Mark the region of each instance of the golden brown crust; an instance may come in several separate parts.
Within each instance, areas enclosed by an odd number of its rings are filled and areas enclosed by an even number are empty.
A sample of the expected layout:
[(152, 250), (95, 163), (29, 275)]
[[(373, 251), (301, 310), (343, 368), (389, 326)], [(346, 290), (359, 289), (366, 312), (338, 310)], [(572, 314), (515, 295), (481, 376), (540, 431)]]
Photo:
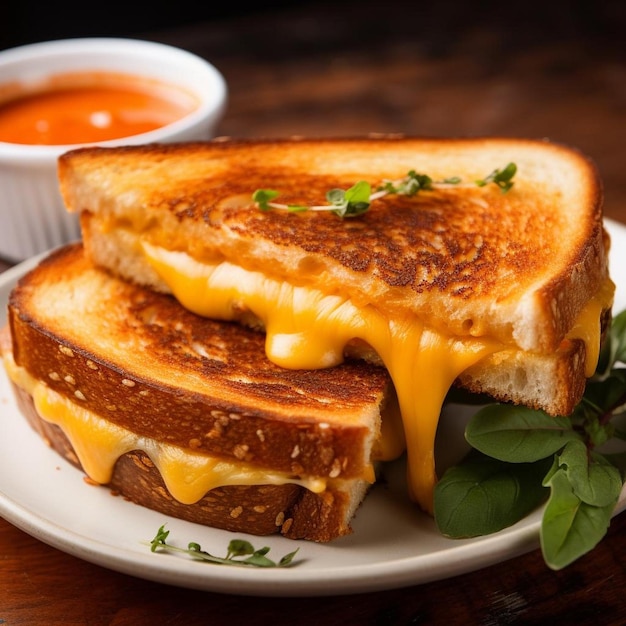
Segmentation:
[[(111, 149), (82, 149), (63, 156), (58, 164), (61, 186), (69, 210), (94, 213), (93, 229), (127, 228), (154, 244), (187, 251), (196, 259), (227, 259), (277, 278), (314, 286), (320, 278), (327, 292), (348, 294), (356, 303), (370, 302), (390, 310), (408, 308), (456, 333), (485, 333), (528, 350), (555, 350), (587, 300), (607, 276), (606, 252), (601, 225), (602, 189), (595, 167), (577, 151), (550, 142), (515, 139), (421, 139), (402, 137), (350, 139), (249, 140)], [(283, 192), (281, 202), (300, 204), (325, 204), (324, 193), (332, 187), (347, 188), (362, 178), (376, 185), (386, 179), (399, 179), (411, 169), (431, 175), (436, 180), (457, 175), (472, 182), (511, 161), (519, 165), (514, 190), (504, 196), (494, 187), (424, 192), (413, 198), (392, 195), (375, 202), (366, 214), (356, 219), (340, 219), (328, 213), (261, 212), (252, 207), (251, 194), (256, 188), (272, 188)]]
[(9, 315), (16, 364), (63, 396), (111, 422), (145, 436), (199, 452), (298, 475), (361, 477), (370, 470), (372, 445), (379, 429), (380, 409), (391, 382), (384, 368), (351, 361), (331, 370), (296, 371), (279, 368), (264, 357), (263, 335), (234, 324), (212, 322), (189, 313), (170, 297), (118, 280), (91, 266), (78, 245), (60, 249), (21, 280), (10, 296)]
[[(122, 456), (116, 463), (111, 481), (108, 485), (112, 492), (137, 504), (173, 517), (216, 528), (259, 535), (281, 534), (291, 539), (305, 539), (320, 542), (326, 542), (352, 532), (350, 521), (354, 513), (354, 503), (347, 491), (330, 489), (322, 494), (315, 494), (298, 485), (230, 486), (213, 489), (195, 504), (187, 505), (176, 501), (168, 492), (157, 469), (143, 451), (132, 451)], [(23, 390), (13, 385), (19, 408), (33, 429), (37, 431), (45, 442), (75, 467), (82, 468), (70, 443), (59, 427), (42, 420), (37, 414), (30, 396)]]

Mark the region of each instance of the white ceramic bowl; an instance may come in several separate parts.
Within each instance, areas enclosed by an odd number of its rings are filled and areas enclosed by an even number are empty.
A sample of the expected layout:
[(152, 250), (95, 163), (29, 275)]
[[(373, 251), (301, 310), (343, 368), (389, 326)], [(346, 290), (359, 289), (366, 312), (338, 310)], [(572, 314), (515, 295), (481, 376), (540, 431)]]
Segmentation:
[[(50, 76), (78, 72), (102, 72), (134, 75), (181, 88), (196, 97), (199, 103), (196, 109), (179, 120), (152, 131), (97, 143), (106, 146), (210, 139), (225, 110), (227, 99), (227, 86), (221, 73), (211, 64), (196, 55), (172, 46), (142, 40), (113, 38), (83, 38), (52, 41), (21, 46), (0, 52), (0, 86), (16, 82), (31, 85), (45, 82)], [(17, 262), (80, 237), (77, 216), (66, 212), (59, 192), (57, 174), (57, 159), (62, 153), (86, 144), (44, 145), (28, 145), (0, 141), (0, 258)]]

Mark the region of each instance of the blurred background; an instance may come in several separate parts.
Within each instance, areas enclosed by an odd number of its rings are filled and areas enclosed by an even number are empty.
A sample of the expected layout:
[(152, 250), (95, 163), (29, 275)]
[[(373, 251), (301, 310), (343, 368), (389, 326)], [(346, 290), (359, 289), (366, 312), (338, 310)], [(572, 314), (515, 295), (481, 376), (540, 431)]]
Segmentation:
[(306, 4), (288, 0), (253, 3), (252, 7), (244, 9), (237, 3), (198, 2), (193, 0), (183, 0), (173, 1), (155, 0), (149, 3), (115, 0), (101, 4), (70, 2), (39, 2), (35, 0), (3, 0), (0, 24), (0, 43), (2, 48), (43, 40), (82, 36), (139, 36), (153, 30), (194, 23), (206, 20), (214, 20), (244, 13), (253, 14), (258, 11), (273, 10), (291, 5)]

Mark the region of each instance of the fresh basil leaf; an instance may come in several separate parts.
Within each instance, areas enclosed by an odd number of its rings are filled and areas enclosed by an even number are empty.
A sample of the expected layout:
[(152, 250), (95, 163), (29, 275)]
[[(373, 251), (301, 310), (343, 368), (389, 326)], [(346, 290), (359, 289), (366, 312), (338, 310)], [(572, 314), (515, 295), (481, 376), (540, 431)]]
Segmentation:
[(428, 175), (420, 174), (411, 169), (398, 190), (398, 193), (411, 196), (424, 189), (432, 189), (432, 179)]
[(359, 181), (345, 192), (345, 197), (346, 205), (342, 217), (352, 217), (360, 215), (364, 213), (369, 209), (370, 203), (371, 185), (365, 181)]
[(548, 457), (562, 448), (568, 441), (580, 439), (581, 435), (573, 430), (571, 421), (564, 417), (552, 417), (541, 411), (534, 410), (521, 406), (495, 404), (484, 407), (473, 416), (466, 427), (465, 438), (471, 446), (487, 455), (506, 462), (515, 463), (531, 462)]
[(345, 198), (347, 202), (352, 204), (369, 203), (371, 192), (371, 185), (367, 181), (361, 180), (351, 187), (345, 192)]
[(435, 521), (441, 533), (445, 536), (455, 538), (479, 536), (496, 532), (515, 523), (524, 517), (546, 499), (548, 492), (542, 485), (542, 480), (550, 464), (550, 460), (542, 460), (535, 463), (527, 463), (518, 465), (502, 462), (472, 450), (462, 464), (448, 469), (437, 483), (434, 496), (434, 513)]
[(292, 562), (298, 552), (299, 549), (296, 549), (296, 550), (283, 556), (280, 560), (278, 564), (279, 567), (285, 567), (291, 565)]
[(326, 198), (329, 203), (333, 205), (340, 206), (345, 205), (345, 194), (346, 194), (345, 190), (338, 188), (333, 188), (326, 193)]
[(165, 525), (159, 526), (159, 528), (155, 536), (152, 540), (150, 544), (152, 552), (157, 552), (158, 548), (162, 546), (167, 545), (167, 538), (170, 532), (169, 530), (165, 530)]
[(267, 557), (266, 555), (270, 548), (264, 548), (253, 552), (252, 555), (242, 561), (243, 562), (259, 567), (276, 567), (276, 563)]
[(540, 533), (540, 541), (544, 560), (549, 567), (555, 570), (561, 569), (593, 549), (606, 534), (614, 508), (614, 503), (601, 507), (586, 504), (576, 495), (565, 471), (561, 469), (552, 475), (549, 482), (550, 490), (550, 497), (544, 511)]
[(353, 217), (361, 214), (365, 212), (369, 209), (370, 201), (371, 187), (369, 183), (365, 181), (360, 181), (347, 190), (337, 189), (332, 189), (327, 192), (326, 197), (332, 206), (338, 207), (331, 212), (341, 217)]
[(575, 495), (586, 504), (602, 507), (610, 505), (614, 506), (622, 489), (622, 480), (619, 470), (601, 455), (594, 452), (589, 453), (583, 441), (570, 441), (557, 457), (558, 466), (564, 470)]
[(478, 186), (484, 186), (490, 183), (496, 184), (501, 190), (504, 193), (508, 192), (513, 185), (512, 179), (515, 175), (517, 171), (517, 167), (516, 164), (511, 162), (502, 170), (496, 169), (483, 179), (475, 181)]

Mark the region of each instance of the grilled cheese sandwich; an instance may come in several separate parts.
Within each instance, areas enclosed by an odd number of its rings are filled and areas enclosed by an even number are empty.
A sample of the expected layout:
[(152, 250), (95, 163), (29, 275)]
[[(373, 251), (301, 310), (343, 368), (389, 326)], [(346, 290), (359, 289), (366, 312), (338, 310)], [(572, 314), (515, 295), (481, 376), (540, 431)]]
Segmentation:
[[(211, 318), (241, 321), (265, 330), (267, 357), (286, 369), (335, 367), (349, 353), (383, 363), (390, 373), (399, 398), (407, 445), (411, 496), (429, 512), (436, 480), (433, 445), (443, 399), (453, 383), (556, 414), (569, 414), (582, 395), (586, 378), (595, 370), (603, 322), (610, 313), (614, 289), (607, 267), (608, 238), (602, 227), (601, 187), (594, 166), (576, 151), (547, 142), (510, 139), (432, 140), (387, 138), (219, 142), (134, 148), (74, 150), (60, 158), (60, 185), (69, 210), (80, 212), (86, 249), (94, 262), (126, 278), (175, 295), (189, 309)], [(318, 206), (325, 191), (367, 179), (375, 186), (416, 169), (442, 180), (455, 176), (471, 181), (506, 161), (516, 161), (519, 173), (512, 191), (505, 195), (495, 188), (463, 186), (422, 192), (415, 197), (397, 195), (381, 199), (359, 218), (341, 219), (333, 214), (262, 212), (251, 201), (252, 191), (262, 187), (280, 190), (287, 205)]]
[[(46, 439), (94, 482), (107, 485), (143, 505), (218, 527), (260, 534), (280, 531), (287, 537), (326, 541), (350, 532), (350, 520), (375, 477), (375, 465), (386, 458), (399, 456), (405, 447), (401, 428), (393, 427), (400, 419), (392, 385), (384, 368), (354, 361), (331, 370), (289, 371), (272, 364), (264, 356), (262, 335), (238, 325), (208, 321), (185, 310), (170, 296), (155, 293), (113, 277), (88, 263), (79, 244), (62, 248), (26, 275), (12, 292), (9, 304), (9, 335), (3, 343), (4, 364), (26, 414)], [(309, 518), (311, 508), (325, 511), (326, 518)], [(245, 487), (245, 504), (236, 499)], [(146, 486), (138, 494), (136, 483)]]

